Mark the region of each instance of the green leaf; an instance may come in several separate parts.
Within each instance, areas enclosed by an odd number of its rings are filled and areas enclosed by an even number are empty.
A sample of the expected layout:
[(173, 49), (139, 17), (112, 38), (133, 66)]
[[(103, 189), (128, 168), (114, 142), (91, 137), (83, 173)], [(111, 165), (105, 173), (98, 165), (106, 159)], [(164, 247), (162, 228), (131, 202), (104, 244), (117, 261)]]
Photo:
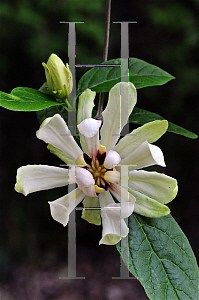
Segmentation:
[[(142, 284), (149, 298), (153, 300), (194, 300), (198, 299), (199, 272), (195, 257), (188, 241), (186, 237), (176, 222), (171, 215), (160, 218), (148, 218), (140, 216), (134, 213), (129, 218), (129, 233), (127, 242), (120, 252), (120, 242), (116, 246), (129, 270)], [(129, 247), (129, 258), (127, 254), (127, 247)]]
[[(138, 108), (134, 108), (134, 109), (129, 118), (129, 121), (130, 123), (143, 124), (156, 120), (166, 120), (163, 117), (155, 113), (147, 111), (143, 109)], [(195, 133), (189, 131), (181, 127), (170, 122), (168, 122), (168, 127), (167, 131), (182, 135), (186, 137), (194, 139), (198, 137)]]
[(23, 87), (17, 87), (12, 90), (11, 94), (3, 93), (5, 92), (0, 92), (0, 106), (1, 106), (8, 109), (16, 111), (36, 111), (44, 109), (50, 107), (58, 105), (65, 105), (62, 103), (58, 103), (52, 95), (46, 94), (34, 89)]
[[(153, 86), (165, 84), (172, 79), (174, 79), (174, 77), (168, 73), (164, 71), (158, 67), (136, 58), (129, 58), (129, 81), (133, 82), (137, 89), (149, 86)], [(83, 75), (78, 84), (78, 88), (77, 95), (78, 97), (85, 89), (89, 88), (94, 91), (99, 92), (107, 92), (117, 83), (121, 81), (121, 68), (113, 66), (114, 67), (95, 67), (90, 70)], [(124, 61), (124, 59), (119, 58), (107, 61), (102, 64), (109, 64), (113, 65), (117, 64), (121, 65), (121, 61)]]

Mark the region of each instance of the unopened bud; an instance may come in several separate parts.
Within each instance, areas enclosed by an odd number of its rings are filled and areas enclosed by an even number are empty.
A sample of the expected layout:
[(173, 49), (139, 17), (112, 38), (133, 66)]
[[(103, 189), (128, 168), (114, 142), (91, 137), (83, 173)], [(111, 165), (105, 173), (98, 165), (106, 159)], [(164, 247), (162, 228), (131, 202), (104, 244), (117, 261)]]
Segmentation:
[(45, 70), (45, 73), (47, 81), (48, 89), (51, 93), (51, 94), (57, 98), (64, 99), (68, 98), (68, 96), (71, 92), (73, 87), (73, 83), (72, 74), (70, 70), (69, 71), (69, 66), (68, 64), (64, 65), (63, 61), (55, 54), (51, 54), (47, 62), (47, 64), (43, 63), (42, 64)]

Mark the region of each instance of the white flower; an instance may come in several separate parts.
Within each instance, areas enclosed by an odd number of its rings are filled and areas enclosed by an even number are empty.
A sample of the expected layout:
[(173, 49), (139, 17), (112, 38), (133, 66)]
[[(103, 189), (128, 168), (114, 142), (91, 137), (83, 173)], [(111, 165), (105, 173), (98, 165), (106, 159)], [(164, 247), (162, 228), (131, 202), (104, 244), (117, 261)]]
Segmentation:
[[(82, 218), (93, 224), (100, 225), (102, 220), (103, 229), (100, 243), (111, 245), (116, 244), (120, 239), (128, 235), (128, 228), (124, 219), (131, 215), (133, 211), (148, 217), (160, 217), (168, 214), (170, 210), (165, 204), (173, 200), (177, 193), (177, 184), (176, 180), (168, 176), (154, 172), (149, 172), (138, 169), (157, 164), (161, 166), (165, 166), (163, 154), (160, 148), (151, 144), (163, 135), (167, 129), (168, 125), (167, 120), (150, 122), (138, 128), (119, 140), (121, 130), (128, 121), (129, 116), (120, 113), (121, 92), (128, 101), (128, 115), (132, 112), (137, 99), (136, 89), (132, 83), (117, 83), (110, 91), (108, 103), (103, 115), (103, 124), (100, 131), (101, 139), (99, 143), (99, 129), (102, 122), (91, 118), (96, 93), (88, 89), (80, 96), (77, 117), (78, 129), (80, 133), (80, 141), (83, 151), (79, 147), (72, 136), (65, 122), (59, 114), (45, 120), (36, 134), (38, 138), (48, 143), (48, 149), (68, 164), (73, 166), (69, 169), (38, 165), (20, 167), (17, 172), (17, 182), (15, 186), (16, 191), (26, 195), (32, 192), (62, 186), (76, 182), (78, 187), (67, 195), (49, 203), (52, 217), (66, 227), (70, 213), (83, 199), (84, 208)], [(122, 175), (121, 181), (121, 165), (129, 165), (129, 171)], [(123, 186), (124, 179), (130, 184)], [(117, 202), (113, 199), (112, 195), (116, 198)]]

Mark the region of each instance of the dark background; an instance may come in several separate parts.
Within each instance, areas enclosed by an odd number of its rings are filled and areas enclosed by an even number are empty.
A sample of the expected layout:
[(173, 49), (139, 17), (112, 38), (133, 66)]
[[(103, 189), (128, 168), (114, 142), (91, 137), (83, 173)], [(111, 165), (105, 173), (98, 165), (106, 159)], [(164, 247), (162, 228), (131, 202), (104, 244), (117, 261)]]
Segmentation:
[[(56, 189), (34, 193), (26, 197), (14, 191), (17, 167), (29, 164), (44, 164), (58, 166), (60, 162), (58, 158), (49, 153), (44, 142), (37, 139), (35, 133), (39, 126), (35, 112), (15, 112), (0, 108), (1, 154), (0, 158), (1, 212), (1, 226), (0, 263), (2, 284), (1, 291), (3, 300), (22, 299), (35, 300), (58, 299), (108, 299), (131, 299), (142, 300), (147, 299), (143, 289), (137, 280), (114, 280), (110, 278), (119, 276), (120, 260), (116, 248), (112, 246), (98, 245), (101, 235), (101, 227), (94, 226), (81, 219), (81, 212), (76, 212), (77, 228), (77, 276), (85, 276), (87, 280), (59, 280), (59, 276), (67, 276), (67, 230), (51, 218), (47, 201), (56, 199), (67, 192), (66, 188)], [(177, 78), (161, 87), (150, 87), (138, 90), (138, 98), (137, 107), (158, 113), (170, 121), (198, 134), (198, 124), (199, 64), (198, 60), (199, 46), (199, 0), (141, 1), (126, 1), (114, 0), (112, 4), (111, 21), (137, 21), (137, 24), (129, 24), (130, 57), (136, 57), (158, 66)], [(41, 63), (46, 61), (51, 53), (56, 53), (64, 62), (68, 62), (68, 24), (59, 24), (59, 21), (85, 21), (85, 23), (76, 25), (77, 56), (76, 63), (100, 63), (102, 59), (105, 10), (105, 0), (37, 1), (24, 0), (10, 1), (1, 1), (0, 14), (0, 90), (9, 93), (15, 86), (25, 86), (38, 89), (46, 79)], [(198, 141), (167, 132), (156, 144), (163, 150), (167, 167), (154, 169), (176, 178), (179, 185), (179, 191), (175, 200), (169, 204), (172, 215), (185, 233), (197, 258), (199, 257), (198, 202), (198, 171), (199, 167), (198, 156)], [(111, 23), (109, 55), (108, 59), (120, 57), (120, 25)], [(86, 70), (82, 68), (76, 68), (77, 82)]]

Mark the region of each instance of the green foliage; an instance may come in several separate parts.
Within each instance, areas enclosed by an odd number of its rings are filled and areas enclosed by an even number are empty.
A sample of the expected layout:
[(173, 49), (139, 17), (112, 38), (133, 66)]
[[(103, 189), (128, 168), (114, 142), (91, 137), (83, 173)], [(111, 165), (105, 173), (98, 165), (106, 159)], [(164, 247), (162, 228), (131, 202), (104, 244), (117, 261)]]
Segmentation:
[(63, 105), (65, 104), (61, 103), (58, 103), (55, 99), (55, 98), (47, 94), (45, 94), (41, 92), (34, 89), (21, 87), (16, 87), (18, 88), (13, 89), (11, 93), (12, 94), (3, 93), (5, 92), (0, 92), (0, 106), (1, 106), (8, 109), (18, 111), (36, 111), (44, 109), (52, 106)]
[[(154, 86), (161, 85), (166, 83), (172, 79), (174, 79), (174, 77), (168, 73), (162, 70), (158, 67), (136, 58), (129, 58), (129, 81), (133, 82), (133, 83), (137, 89), (149, 86)], [(89, 88), (94, 91), (99, 92), (107, 92), (117, 83), (121, 81), (121, 71), (120, 67), (112, 66), (114, 67), (95, 67), (90, 70), (83, 75), (78, 84), (78, 88), (77, 95), (80, 95), (85, 89)], [(116, 58), (118, 59), (114, 59), (107, 61), (102, 64), (121, 65), (121, 61), (124, 61), (124, 59)], [(125, 74), (128, 75), (128, 73)]]
[[(178, 300), (196, 300), (198, 296), (199, 273), (197, 263), (188, 241), (186, 237), (176, 222), (171, 215), (160, 218), (148, 218), (140, 216), (136, 214), (132, 214), (129, 218), (129, 230), (128, 241), (126, 238), (124, 247), (120, 251), (120, 242), (116, 246), (129, 270), (141, 283), (143, 285), (148, 296), (152, 300)], [(127, 255), (128, 251), (129, 247), (129, 256)]]
[[(138, 108), (134, 108), (134, 109), (129, 118), (129, 121), (130, 123), (143, 124), (156, 120), (163, 120), (166, 119), (157, 114), (152, 112), (147, 111), (143, 109)], [(170, 122), (168, 122), (168, 127), (167, 131), (182, 135), (186, 137), (194, 139), (198, 137), (196, 134), (189, 131), (181, 127)]]

